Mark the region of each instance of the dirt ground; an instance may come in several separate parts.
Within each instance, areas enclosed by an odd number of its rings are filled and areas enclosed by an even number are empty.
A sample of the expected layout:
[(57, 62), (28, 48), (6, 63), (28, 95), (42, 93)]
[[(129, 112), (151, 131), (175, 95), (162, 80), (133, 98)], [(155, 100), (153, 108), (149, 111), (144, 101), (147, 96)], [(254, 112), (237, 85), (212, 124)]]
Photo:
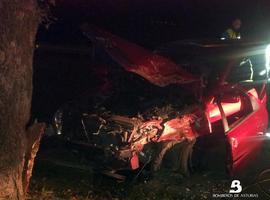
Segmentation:
[[(100, 174), (93, 171), (89, 165), (85, 165), (83, 161), (79, 160), (75, 153), (67, 156), (67, 152), (61, 153), (56, 151), (50, 152), (50, 156), (44, 152), (40, 152), (35, 166), (28, 199), (35, 200), (49, 200), (53, 199), (60, 200), (64, 199), (69, 200), (105, 200), (113, 199), (117, 200), (124, 199), (152, 199), (187, 199), (185, 200), (194, 199), (219, 199), (213, 198), (213, 194), (220, 194), (229, 193), (231, 181), (227, 176), (217, 170), (204, 170), (195, 172), (189, 177), (180, 174), (182, 173), (163, 170), (151, 177), (144, 176), (134, 180), (134, 176), (130, 176), (128, 180), (124, 182), (120, 182)], [(261, 154), (255, 158), (251, 156), (250, 159), (255, 159), (251, 166), (247, 166), (245, 169), (238, 173), (236, 178), (240, 180), (243, 189), (242, 193), (249, 194), (258, 194), (259, 199), (270, 199), (270, 174), (267, 170), (270, 166), (270, 141), (266, 141)]]

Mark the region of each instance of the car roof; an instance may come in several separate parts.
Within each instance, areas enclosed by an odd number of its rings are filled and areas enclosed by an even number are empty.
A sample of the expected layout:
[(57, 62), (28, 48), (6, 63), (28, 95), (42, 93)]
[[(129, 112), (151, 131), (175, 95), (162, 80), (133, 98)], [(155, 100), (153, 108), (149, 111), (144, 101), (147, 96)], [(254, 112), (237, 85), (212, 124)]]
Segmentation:
[(191, 46), (205, 48), (213, 48), (220, 47), (218, 48), (227, 47), (232, 47), (236, 46), (243, 47), (257, 46), (262, 45), (268, 43), (264, 41), (252, 40), (232, 40), (208, 39), (204, 39), (202, 40), (184, 40), (174, 41), (166, 44), (164, 45), (177, 46)]
[(195, 58), (199, 57), (203, 59), (227, 60), (232, 58), (243, 57), (247, 57), (257, 55), (264, 55), (267, 44), (266, 42), (262, 41), (235, 40), (210, 40), (204, 39), (206, 40), (187, 40), (177, 41), (171, 42), (161, 46), (155, 50), (155, 53), (163, 55), (170, 58), (176, 62), (181, 64), (181, 60), (186, 57)]

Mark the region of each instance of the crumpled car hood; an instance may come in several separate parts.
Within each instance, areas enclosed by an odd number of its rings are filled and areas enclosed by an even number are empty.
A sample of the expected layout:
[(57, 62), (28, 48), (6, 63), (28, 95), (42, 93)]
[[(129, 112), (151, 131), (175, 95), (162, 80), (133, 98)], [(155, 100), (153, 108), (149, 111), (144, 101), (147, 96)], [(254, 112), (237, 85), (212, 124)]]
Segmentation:
[(107, 32), (92, 26), (87, 25), (83, 25), (82, 29), (85, 35), (95, 44), (100, 46), (108, 53), (110, 57), (120, 65), (127, 71), (135, 73), (141, 76), (153, 84), (162, 87), (172, 84), (187, 84), (201, 81), (200, 78), (194, 75), (189, 73), (182, 68), (178, 65), (169, 59), (163, 56), (154, 53), (148, 50), (133, 43), (127, 41)]

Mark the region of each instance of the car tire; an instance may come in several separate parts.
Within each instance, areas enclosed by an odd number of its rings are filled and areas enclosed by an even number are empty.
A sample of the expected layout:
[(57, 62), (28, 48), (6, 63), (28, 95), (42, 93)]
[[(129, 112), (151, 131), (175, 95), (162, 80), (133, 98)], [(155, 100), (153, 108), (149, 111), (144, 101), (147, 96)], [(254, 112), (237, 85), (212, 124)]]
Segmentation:
[(189, 176), (193, 170), (192, 159), (193, 149), (194, 143), (195, 145), (195, 140), (193, 141), (184, 140), (180, 142), (176, 141), (164, 142), (160, 143), (156, 154), (153, 159), (151, 167), (152, 167), (152, 171), (155, 172), (163, 168), (169, 169), (174, 171), (178, 171), (183, 174)]

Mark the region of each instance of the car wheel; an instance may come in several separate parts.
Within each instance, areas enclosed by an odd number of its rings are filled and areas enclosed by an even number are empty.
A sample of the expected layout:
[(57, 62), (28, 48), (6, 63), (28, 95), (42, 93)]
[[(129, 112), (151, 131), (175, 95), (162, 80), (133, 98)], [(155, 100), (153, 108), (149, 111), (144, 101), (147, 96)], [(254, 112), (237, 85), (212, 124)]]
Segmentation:
[(174, 171), (178, 171), (183, 174), (188, 175), (193, 171), (192, 160), (193, 147), (195, 143), (195, 139), (194, 141), (192, 141), (185, 140), (180, 142), (176, 141), (164, 142), (160, 143), (156, 154), (154, 157), (152, 164), (152, 171), (155, 172), (161, 169), (162, 168), (169, 169)]

